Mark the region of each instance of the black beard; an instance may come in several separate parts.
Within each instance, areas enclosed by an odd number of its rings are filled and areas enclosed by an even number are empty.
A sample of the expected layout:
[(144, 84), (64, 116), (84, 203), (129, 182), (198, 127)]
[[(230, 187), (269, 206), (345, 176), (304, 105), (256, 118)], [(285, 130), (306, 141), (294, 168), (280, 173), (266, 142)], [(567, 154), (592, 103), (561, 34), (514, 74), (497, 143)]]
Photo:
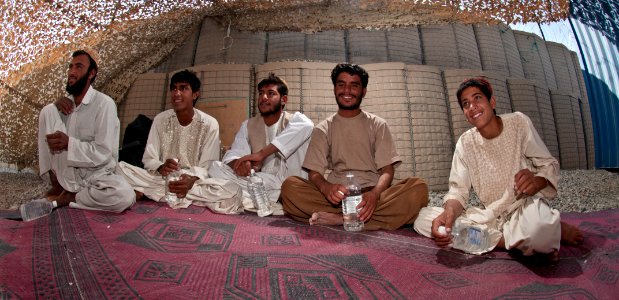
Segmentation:
[(279, 105), (279, 109), (265, 112), (264, 113), (260, 112), (260, 115), (263, 117), (269, 116), (277, 114), (281, 112), (283, 108), (283, 104), (282, 106), (281, 101), (280, 99)]
[(72, 86), (67, 82), (66, 88), (65, 88), (67, 92), (71, 95), (76, 96), (82, 93), (88, 82), (88, 77), (87, 75), (78, 79)]
[(350, 106), (342, 106), (340, 102), (336, 100), (336, 102), (338, 106), (339, 109), (344, 110), (355, 110), (359, 109), (362, 102), (362, 97), (357, 104)]

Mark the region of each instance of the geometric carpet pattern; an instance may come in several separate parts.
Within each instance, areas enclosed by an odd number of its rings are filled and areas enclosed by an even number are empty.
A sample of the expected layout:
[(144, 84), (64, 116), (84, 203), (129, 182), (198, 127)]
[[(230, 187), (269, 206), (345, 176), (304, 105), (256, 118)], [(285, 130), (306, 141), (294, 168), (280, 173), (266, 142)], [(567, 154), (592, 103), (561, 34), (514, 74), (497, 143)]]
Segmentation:
[(585, 243), (578, 247), (562, 247), (559, 262), (551, 265), (536, 257), (523, 257), (517, 253), (496, 251), (480, 256), (470, 255), (454, 250), (437, 248), (431, 240), (421, 237), (408, 227), (393, 231), (359, 232), (346, 232), (341, 227), (309, 226), (282, 216), (258, 217), (254, 214), (228, 215), (216, 214), (202, 207), (174, 210), (160, 203), (143, 200), (121, 214), (61, 208), (46, 217), (30, 222), (0, 219), (0, 299), (425, 299), (617, 299), (619, 292), (619, 210), (562, 214), (562, 220), (580, 227), (585, 234)]

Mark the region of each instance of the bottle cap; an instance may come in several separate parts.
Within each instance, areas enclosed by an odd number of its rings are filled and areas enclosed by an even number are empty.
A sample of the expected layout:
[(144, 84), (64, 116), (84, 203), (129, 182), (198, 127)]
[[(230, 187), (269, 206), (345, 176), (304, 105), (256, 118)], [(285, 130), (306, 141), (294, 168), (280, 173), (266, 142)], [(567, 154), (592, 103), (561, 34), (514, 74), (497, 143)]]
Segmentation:
[(445, 226), (439, 226), (438, 228), (438, 232), (443, 235), (446, 235), (447, 234)]

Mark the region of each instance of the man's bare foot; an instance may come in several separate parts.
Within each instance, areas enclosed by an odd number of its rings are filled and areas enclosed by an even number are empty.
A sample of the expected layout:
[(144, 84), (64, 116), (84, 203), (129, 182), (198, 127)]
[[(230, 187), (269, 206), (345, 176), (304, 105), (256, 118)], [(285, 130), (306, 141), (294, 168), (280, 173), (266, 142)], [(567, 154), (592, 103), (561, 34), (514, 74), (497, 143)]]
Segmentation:
[(340, 214), (324, 212), (314, 212), (309, 220), (310, 225), (342, 225), (343, 223), (343, 216)]
[(75, 197), (76, 193), (69, 192), (67, 191), (63, 191), (55, 200), (57, 204), (58, 207), (64, 206), (68, 206), (71, 202), (75, 202)]
[(504, 249), (505, 249), (505, 240), (503, 236), (502, 236), (497, 245), (495, 248)]
[(584, 237), (582, 231), (575, 226), (562, 221), (561, 224), (561, 243), (572, 246), (576, 246), (583, 243)]
[(59, 183), (55, 174), (51, 171), (50, 170), (49, 175), (51, 184), (51, 188), (44, 194), (44, 197), (51, 201), (56, 200), (61, 194), (64, 190), (60, 184)]
[(554, 250), (553, 252), (545, 254), (549, 262), (552, 263), (557, 263), (559, 260), (559, 252), (558, 250)]

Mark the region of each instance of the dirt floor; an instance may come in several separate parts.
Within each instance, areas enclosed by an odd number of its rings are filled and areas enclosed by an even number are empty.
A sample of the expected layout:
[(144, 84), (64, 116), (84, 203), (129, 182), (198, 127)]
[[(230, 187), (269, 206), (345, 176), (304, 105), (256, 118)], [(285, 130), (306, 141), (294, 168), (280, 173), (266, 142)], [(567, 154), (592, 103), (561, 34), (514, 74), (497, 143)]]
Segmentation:
[[(619, 174), (616, 169), (612, 172), (604, 170), (561, 170), (558, 196), (550, 201), (551, 206), (562, 212), (588, 212), (619, 208)], [(38, 198), (46, 192), (50, 186), (37, 175), (32, 173), (12, 173), (0, 172), (0, 209), (16, 209), (23, 203)], [(444, 195), (446, 191), (431, 191), (430, 196), (430, 206), (440, 206)], [(473, 199), (470, 204), (475, 205), (479, 203)]]
[(0, 209), (14, 209), (18, 208), (20, 204), (39, 197), (46, 192), (49, 187), (50, 186), (35, 174), (29, 173), (0, 173)]

